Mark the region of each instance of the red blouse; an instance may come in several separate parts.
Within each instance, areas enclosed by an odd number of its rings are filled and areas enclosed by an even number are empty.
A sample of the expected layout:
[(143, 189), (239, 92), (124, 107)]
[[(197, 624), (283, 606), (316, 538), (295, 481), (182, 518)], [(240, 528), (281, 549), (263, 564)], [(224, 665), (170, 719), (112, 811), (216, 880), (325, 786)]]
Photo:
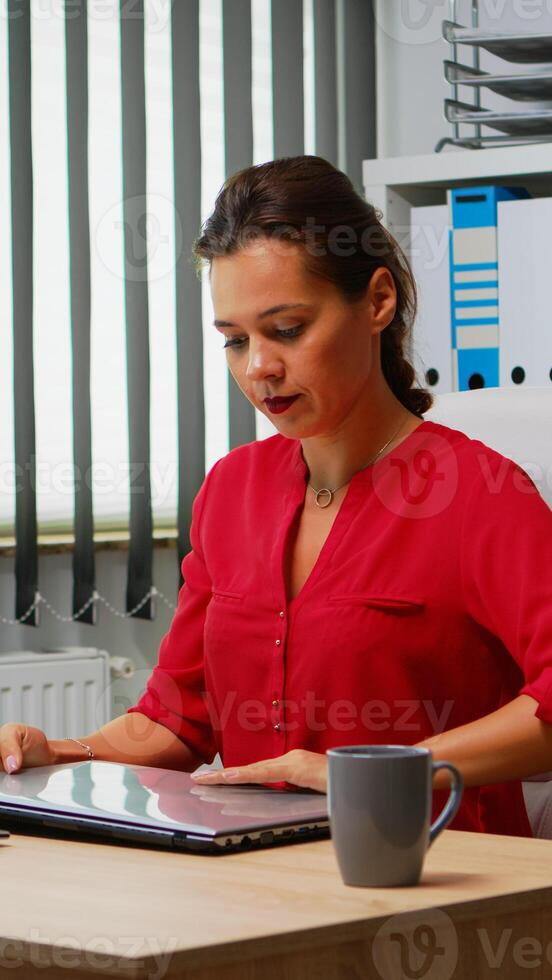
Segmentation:
[[(296, 746), (321, 753), (333, 746), (352, 744), (409, 744), (482, 717), (524, 692), (537, 700), (536, 716), (552, 723), (552, 578), (550, 556), (552, 513), (527, 474), (514, 462), (457, 430), (426, 420), (385, 457), (354, 475), (317, 561), (298, 596), (287, 602), (282, 565), (287, 533), (305, 497), (307, 471), (299, 442), (278, 435), (236, 448), (212, 467), (194, 501), (190, 552), (181, 563), (184, 581), (174, 619), (160, 646), (159, 659), (138, 702), (127, 711), (139, 711), (169, 728), (208, 763), (219, 752), (226, 767), (279, 756)], [(519, 781), (467, 789), (452, 828), (532, 836)], [(442, 807), (446, 793), (434, 793), (434, 813)]]

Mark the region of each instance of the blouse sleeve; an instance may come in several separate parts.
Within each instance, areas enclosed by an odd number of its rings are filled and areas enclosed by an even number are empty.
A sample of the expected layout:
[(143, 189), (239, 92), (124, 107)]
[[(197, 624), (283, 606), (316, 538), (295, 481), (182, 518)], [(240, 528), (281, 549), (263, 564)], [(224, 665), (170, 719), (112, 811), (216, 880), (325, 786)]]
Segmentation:
[(538, 703), (536, 714), (541, 720), (552, 723), (552, 511), (526, 472), (518, 465), (504, 456), (483, 458), (484, 465), (473, 483), (468, 495), (461, 533), (462, 577), (465, 602), (469, 613), (475, 620), (498, 636), (524, 673), (525, 683), (518, 693), (531, 695)]
[(190, 749), (207, 762), (211, 762), (218, 752), (204, 695), (205, 687), (203, 660), (203, 632), (206, 609), (212, 596), (211, 583), (203, 557), (199, 530), (208, 482), (212, 467), (193, 503), (190, 533), (191, 550), (183, 559), (181, 566), (184, 583), (179, 591), (177, 607), (170, 628), (161, 641), (157, 663), (138, 702), (125, 713), (140, 712), (174, 732)]

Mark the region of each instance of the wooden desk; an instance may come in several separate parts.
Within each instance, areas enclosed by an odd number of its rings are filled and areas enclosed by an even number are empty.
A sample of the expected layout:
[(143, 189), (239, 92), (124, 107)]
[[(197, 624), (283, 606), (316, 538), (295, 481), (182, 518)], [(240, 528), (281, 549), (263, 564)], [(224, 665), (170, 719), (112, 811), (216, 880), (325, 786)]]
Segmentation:
[(0, 844), (0, 976), (21, 980), (72, 980), (79, 977), (119, 977), (158, 980), (342, 980), (413, 977), (434, 980), (549, 978), (552, 974), (552, 842), (446, 831), (428, 852), (421, 885), (406, 889), (362, 889), (347, 887), (341, 882), (330, 840), (233, 855), (206, 857), (133, 846), (91, 843), (15, 834)]

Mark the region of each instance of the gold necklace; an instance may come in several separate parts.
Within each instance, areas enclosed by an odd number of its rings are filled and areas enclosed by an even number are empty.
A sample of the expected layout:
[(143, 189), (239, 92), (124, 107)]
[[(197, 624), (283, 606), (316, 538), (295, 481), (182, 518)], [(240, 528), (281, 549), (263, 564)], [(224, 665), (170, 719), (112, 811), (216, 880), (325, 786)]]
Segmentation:
[[(330, 505), (336, 492), (348, 483), (352, 477), (350, 477), (345, 483), (332, 490), (325, 488), (316, 489), (309, 483), (308, 485), (313, 491), (315, 495), (315, 502), (318, 507), (323, 509)], [(368, 462), (366, 465), (356, 472), (360, 471), (373, 463), (397, 436), (405, 424), (404, 420), (399, 427), (389, 440), (385, 444)]]

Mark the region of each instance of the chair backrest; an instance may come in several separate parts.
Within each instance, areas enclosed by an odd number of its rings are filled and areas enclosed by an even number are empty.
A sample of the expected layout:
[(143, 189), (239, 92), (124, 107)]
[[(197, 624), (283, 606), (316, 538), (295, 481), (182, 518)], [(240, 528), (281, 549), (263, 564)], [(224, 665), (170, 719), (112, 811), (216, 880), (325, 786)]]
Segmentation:
[[(442, 394), (434, 397), (434, 405), (423, 417), (462, 431), (518, 463), (531, 477), (546, 501), (552, 508), (552, 384), (550, 387), (488, 388)], [(552, 840), (552, 771), (526, 779), (522, 782), (525, 804), (534, 836)]]
[(506, 387), (486, 388), (435, 395), (433, 407), (424, 414), (425, 418), (462, 431), (518, 463), (530, 476), (546, 501), (552, 508), (552, 383), (549, 387)]

